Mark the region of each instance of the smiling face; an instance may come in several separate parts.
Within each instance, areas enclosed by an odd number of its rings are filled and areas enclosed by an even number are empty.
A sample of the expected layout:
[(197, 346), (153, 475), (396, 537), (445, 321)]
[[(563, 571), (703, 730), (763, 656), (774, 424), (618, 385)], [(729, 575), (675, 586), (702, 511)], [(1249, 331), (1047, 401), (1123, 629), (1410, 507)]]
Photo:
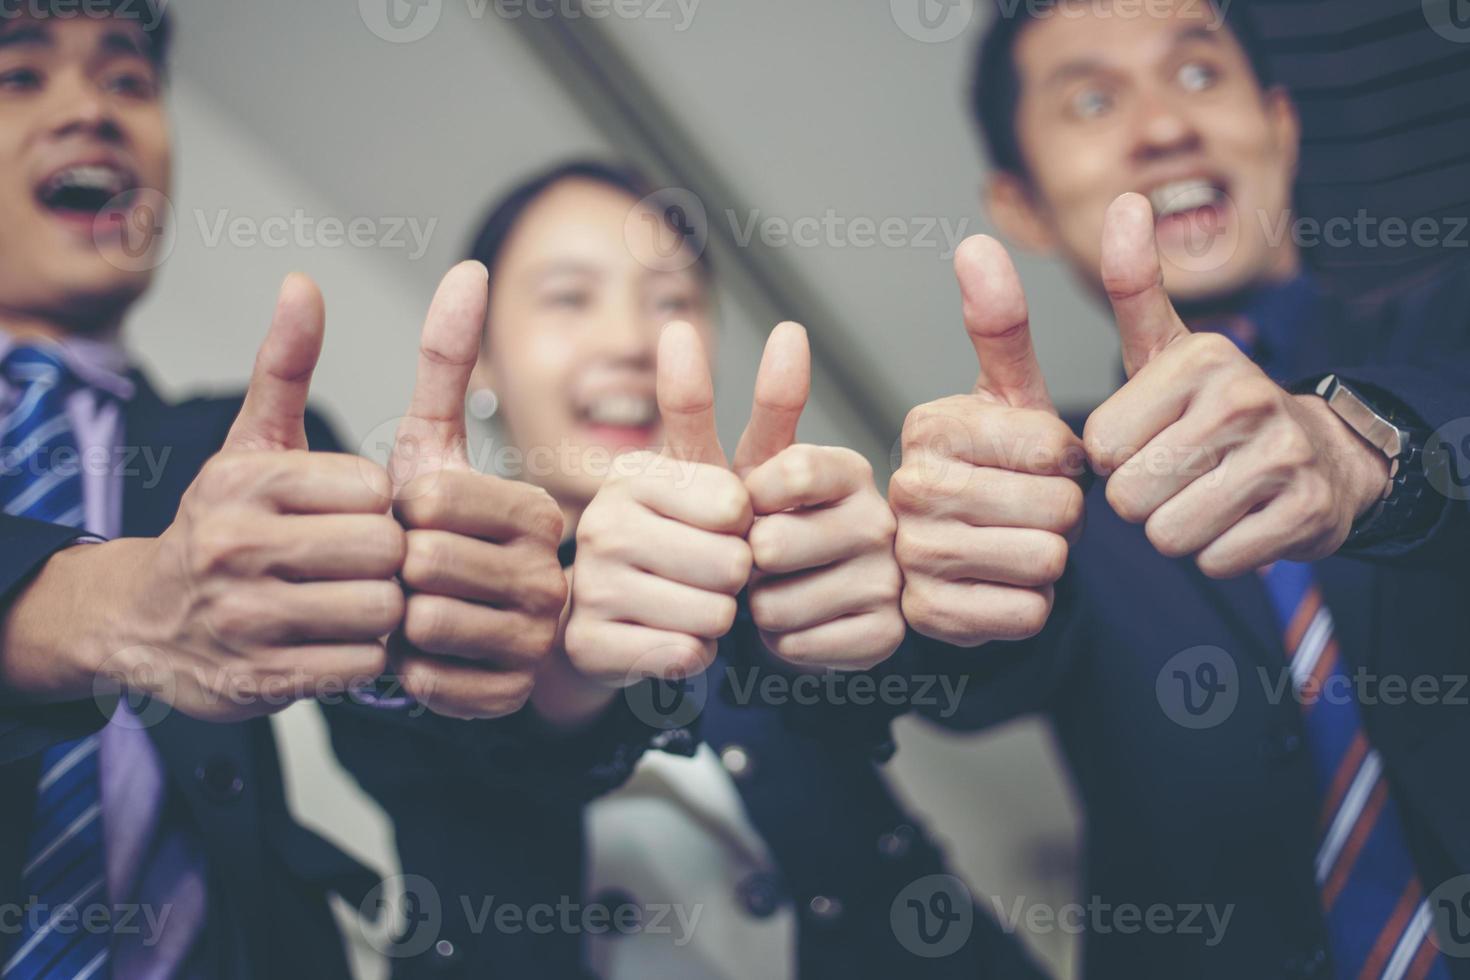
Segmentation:
[(545, 487), (568, 511), (581, 511), (599, 489), (610, 456), (620, 451), (658, 447), (661, 437), (655, 393), (656, 347), (663, 325), (678, 319), (694, 324), (711, 350), (711, 305), (705, 281), (675, 233), (621, 190), (591, 179), (569, 178), (551, 186), (523, 211), (493, 268), (486, 350), (481, 363), (481, 380), (497, 392), (506, 435), (528, 460), (523, 478)]
[(133, 230), (154, 221), (143, 190), (166, 194), (170, 177), (170, 144), (158, 70), (147, 55), (149, 40), (138, 24), (112, 17), (20, 18), (0, 20), (0, 319), (42, 321), (81, 331), (111, 328), (150, 282), (152, 261), (140, 261), (140, 240)]
[(1127, 190), (1145, 194), (1153, 202), (1167, 289), (1178, 301), (1201, 303), (1224, 299), (1256, 283), (1289, 278), (1300, 262), (1290, 236), (1276, 236), (1288, 218), (1298, 152), (1298, 124), (1291, 102), (1281, 89), (1263, 90), (1242, 47), (1211, 4), (1181, 1), (1164, 4), (1165, 15), (1146, 15), (1135, 5), (1070, 4), (1024, 27), (1016, 41), (1014, 59), (1020, 90), (1015, 123), (1026, 176), (1000, 175), (990, 186), (991, 214), (1009, 235), (1040, 251), (1059, 251), (1095, 290), (1098, 286), (1103, 215), (1111, 202)]

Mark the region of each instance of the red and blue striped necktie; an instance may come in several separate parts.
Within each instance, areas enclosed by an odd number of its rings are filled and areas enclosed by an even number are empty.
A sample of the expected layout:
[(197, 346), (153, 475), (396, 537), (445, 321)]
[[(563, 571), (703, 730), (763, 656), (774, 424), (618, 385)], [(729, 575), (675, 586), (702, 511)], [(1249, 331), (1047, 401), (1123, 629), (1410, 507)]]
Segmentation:
[(1315, 870), (1338, 976), (1342, 980), (1449, 980), (1448, 969), (1432, 938), (1433, 916), (1423, 892), (1379, 756), (1369, 742), (1347, 668), (1335, 639), (1332, 618), (1308, 564), (1280, 561), (1260, 572), (1285, 634), (1285, 646), (1321, 800)]

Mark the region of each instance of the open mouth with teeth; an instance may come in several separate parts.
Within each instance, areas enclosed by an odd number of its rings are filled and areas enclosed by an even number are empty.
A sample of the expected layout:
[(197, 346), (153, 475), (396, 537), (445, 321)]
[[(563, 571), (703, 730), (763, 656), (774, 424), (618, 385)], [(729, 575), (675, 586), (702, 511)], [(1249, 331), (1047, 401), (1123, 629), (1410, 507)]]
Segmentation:
[(660, 422), (656, 400), (650, 395), (626, 394), (610, 394), (588, 399), (577, 406), (576, 414), (579, 423), (596, 441), (620, 448), (648, 446), (654, 439)]
[(1162, 226), (1167, 223), (1194, 218), (1206, 218), (1221, 217), (1229, 200), (1225, 183), (1204, 177), (1172, 181), (1155, 187), (1147, 194), (1154, 211), (1157, 225)]
[(74, 222), (85, 222), (90, 226), (98, 217), (110, 213), (126, 213), (137, 193), (137, 183), (133, 176), (120, 168), (108, 165), (79, 165), (65, 168), (54, 173), (36, 188), (36, 198), (40, 205), (55, 216)]

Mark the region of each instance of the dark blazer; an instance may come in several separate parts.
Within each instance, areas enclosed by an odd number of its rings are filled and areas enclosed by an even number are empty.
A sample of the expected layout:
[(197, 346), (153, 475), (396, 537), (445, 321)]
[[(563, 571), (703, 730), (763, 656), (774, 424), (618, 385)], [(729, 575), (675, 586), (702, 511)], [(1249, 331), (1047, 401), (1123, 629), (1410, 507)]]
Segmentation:
[[(1188, 561), (1160, 557), (1138, 527), (1116, 517), (1099, 483), (1088, 492), (1085, 529), (1057, 591), (1056, 609), (1044, 632), (1031, 641), (959, 651), (928, 642), (923, 653), (929, 667), (971, 674), (965, 708), (948, 723), (973, 730), (1028, 712), (1042, 712), (1053, 721), (1086, 813), (1087, 851), (1084, 897), (1109, 904), (1230, 907), (1234, 912), (1218, 944), (1205, 944), (1211, 933), (1092, 931), (1085, 938), (1085, 973), (1089, 978), (1278, 978), (1333, 975), (1313, 871), (1318, 803), (1298, 708), (1291, 695), (1277, 696), (1285, 658), (1280, 627), (1258, 576), (1213, 582)], [(1417, 704), (1385, 683), (1362, 709), (1369, 736), (1381, 754), (1426, 891), (1470, 870), (1470, 786), (1464, 761), (1470, 748), (1470, 503), (1449, 498), (1431, 531), (1357, 555), (1339, 554), (1316, 566), (1345, 663), (1378, 677), (1433, 678), (1440, 693)], [(1364, 323), (1328, 303), (1300, 327), (1302, 353), (1282, 368), (1283, 380), (1306, 380), (1331, 371), (1398, 400), (1432, 429), (1470, 415), (1470, 279), (1463, 272)], [(1199, 678), (1186, 650), (1215, 647), (1219, 708), (1174, 673)], [(1470, 972), (1470, 960), (1450, 959), (1457, 976)], [(1187, 694), (1200, 712), (1196, 720), (1182, 702)]]
[[(891, 907), (910, 883), (948, 872), (941, 852), (885, 786), (880, 767), (893, 753), (889, 724), (905, 705), (837, 706), (762, 698), (762, 677), (782, 669), (753, 653), (762, 647), (743, 601), (735, 627), (720, 643), (720, 657), (702, 680), (655, 702), (648, 683), (629, 690), (594, 728), (571, 739), (538, 731), (530, 711), (495, 722), (467, 722), (344, 706), (328, 708), (337, 755), (393, 818), (403, 871), (424, 896), (414, 904), (427, 911), (395, 960), (395, 980), (440, 977), (586, 977), (581, 934), (561, 931), (499, 930), (482, 915), (488, 895), (501, 906), (641, 907), (656, 897), (618, 893), (587, 895), (584, 805), (624, 781), (643, 752), (652, 749), (689, 755), (702, 738), (718, 753), (737, 748), (748, 764), (732, 775), (751, 821), (767, 843), (780, 873), (731, 882), (749, 916), (766, 917), (787, 906), (798, 910), (797, 967), (803, 980), (823, 978), (1039, 980), (1042, 975), (1019, 945), (977, 906), (947, 956), (914, 956), (900, 942)], [(562, 563), (571, 564), (574, 547), (563, 545)], [(940, 922), (929, 920), (931, 930), (949, 935)]]
[[(349, 976), (341, 937), (326, 903), (327, 892), (336, 890), (357, 906), (376, 883), (376, 877), (288, 816), (272, 728), (267, 718), (234, 724), (208, 724), (173, 711), (149, 731), (167, 770), (169, 805), (183, 808), (199, 836), (207, 859), (209, 906), (201, 965), (206, 976), (225, 978), (329, 978)], [(124, 480), (123, 531), (126, 536), (155, 536), (171, 523), (181, 496), (208, 457), (218, 450), (240, 406), (241, 399), (198, 399), (175, 405), (165, 404), (140, 376), (135, 397), (125, 410), (126, 443), (168, 453), (158, 485), (145, 486), (146, 467)], [(22, 903), (20, 874), (34, 802), (40, 752), (45, 746), (95, 730), (106, 720), (96, 704), (88, 703), (22, 708), (0, 707), (0, 904)], [(76, 538), (77, 531), (0, 516), (0, 602), (55, 552)], [(332, 449), (338, 445), (320, 419), (311, 418), (307, 429), (314, 449)]]

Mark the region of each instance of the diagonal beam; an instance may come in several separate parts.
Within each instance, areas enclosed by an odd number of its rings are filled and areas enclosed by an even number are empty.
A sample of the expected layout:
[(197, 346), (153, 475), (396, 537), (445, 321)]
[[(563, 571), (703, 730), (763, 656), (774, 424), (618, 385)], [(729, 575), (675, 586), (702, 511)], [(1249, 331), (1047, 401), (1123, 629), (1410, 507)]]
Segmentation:
[[(619, 153), (662, 183), (692, 192), (710, 214), (749, 213), (734, 185), (716, 166), (619, 49), (595, 17), (579, 16), (582, 0), (563, 0), (553, 15), (512, 19), (535, 54)], [(890, 446), (908, 406), (877, 366), (860, 352), (841, 326), (841, 320), (815, 287), (758, 238), (740, 244), (726, 223), (708, 220), (708, 245), (720, 270), (720, 281), (765, 323), (794, 318), (807, 326), (813, 351), (815, 384), (836, 399), (843, 413), (859, 422), (870, 444), (859, 448), (882, 470), (888, 467)]]

